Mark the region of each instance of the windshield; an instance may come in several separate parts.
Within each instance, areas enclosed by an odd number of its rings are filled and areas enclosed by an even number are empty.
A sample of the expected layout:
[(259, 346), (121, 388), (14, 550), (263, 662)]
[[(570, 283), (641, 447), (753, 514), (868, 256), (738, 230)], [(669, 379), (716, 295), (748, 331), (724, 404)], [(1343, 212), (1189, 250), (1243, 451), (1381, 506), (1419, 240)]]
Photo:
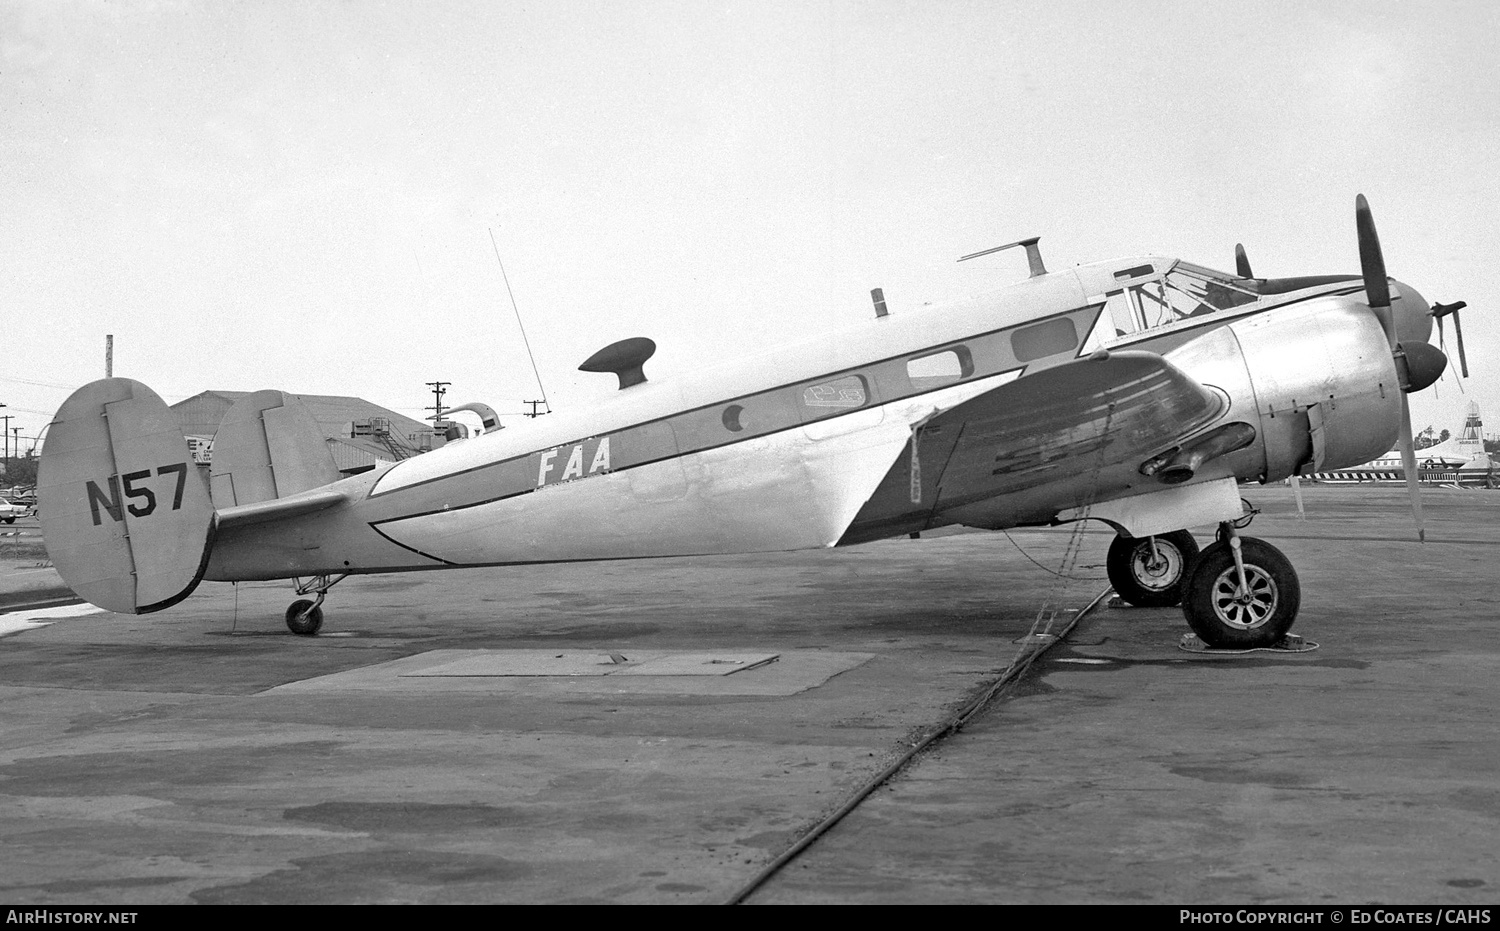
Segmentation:
[(1083, 348), (1084, 353), (1120, 339), (1177, 324), (1182, 321), (1256, 303), (1263, 281), (1244, 278), (1179, 260), (1167, 260), (1170, 264), (1155, 261), (1114, 272), (1120, 288), (1104, 294), (1105, 308)]
[(1179, 260), (1166, 274), (1155, 280), (1140, 283), (1129, 288), (1131, 302), (1138, 311), (1139, 324), (1137, 329), (1149, 329), (1169, 324), (1181, 319), (1198, 316), (1254, 302), (1257, 298), (1255, 280), (1241, 278)]

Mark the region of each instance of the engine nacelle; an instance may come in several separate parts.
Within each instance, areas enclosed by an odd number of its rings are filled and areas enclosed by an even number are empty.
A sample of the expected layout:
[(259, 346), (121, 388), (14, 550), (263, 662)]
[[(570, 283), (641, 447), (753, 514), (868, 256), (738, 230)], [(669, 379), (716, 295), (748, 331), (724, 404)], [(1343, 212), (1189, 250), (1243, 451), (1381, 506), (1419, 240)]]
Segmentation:
[(1213, 428), (1237, 421), (1256, 428), (1254, 442), (1226, 456), (1236, 475), (1269, 483), (1293, 475), (1348, 467), (1375, 459), (1392, 449), (1399, 435), (1401, 391), (1393, 356), (1379, 322), (1366, 305), (1348, 297), (1330, 297), (1265, 312), (1219, 328), (1168, 353), (1167, 358), (1204, 384), (1224, 393), (1230, 404)]

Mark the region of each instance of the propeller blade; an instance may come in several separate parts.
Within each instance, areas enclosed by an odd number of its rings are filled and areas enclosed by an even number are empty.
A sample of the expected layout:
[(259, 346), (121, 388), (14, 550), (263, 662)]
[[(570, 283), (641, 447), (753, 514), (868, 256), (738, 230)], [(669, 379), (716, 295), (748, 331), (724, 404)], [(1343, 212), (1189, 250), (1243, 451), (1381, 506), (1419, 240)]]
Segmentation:
[(1242, 244), (1236, 244), (1235, 249), (1236, 266), (1238, 276), (1242, 278), (1254, 278), (1247, 254)]
[(1403, 391), (1401, 395), (1401, 413), (1402, 417), (1400, 439), (1402, 459), (1413, 517), (1416, 525), (1420, 542), (1425, 542), (1425, 528), (1420, 496), (1420, 488), (1418, 478), (1411, 426), (1410, 412), (1407, 396)]
[(1462, 375), (1466, 380), (1469, 376), (1467, 365), (1459, 313), (1458, 312), (1459, 307), (1464, 306), (1464, 302), (1459, 302), (1459, 305), (1455, 307), (1452, 314), (1454, 322), (1456, 338), (1456, 344), (1459, 352)]
[(1443, 327), (1443, 318), (1450, 315), (1453, 317), (1462, 373), (1465, 379), (1469, 377), (1463, 343), (1459, 311), (1467, 306), (1466, 302), (1460, 301), (1451, 304), (1436, 304), (1431, 306), (1431, 314), (1438, 324), (1441, 342), (1444, 336)]
[(1417, 343), (1408, 350), (1399, 346), (1384, 260), (1372, 214), (1363, 193), (1356, 197), (1356, 224), (1362, 272), (1368, 303), (1386, 333), (1402, 384), (1401, 407), (1400, 447), (1412, 513), (1420, 541), (1425, 543), (1425, 527), (1421, 504), (1408, 397), (1408, 391), (1425, 387), (1440, 376), (1446, 364), (1445, 358), (1438, 365), (1442, 353), (1425, 342)]
[(1356, 223), (1362, 272), (1369, 306), (1375, 313), (1387, 335), (1390, 346), (1394, 351), (1397, 340), (1391, 308), (1390, 294), (1384, 260), (1372, 214), (1366, 199), (1361, 193), (1356, 200)]

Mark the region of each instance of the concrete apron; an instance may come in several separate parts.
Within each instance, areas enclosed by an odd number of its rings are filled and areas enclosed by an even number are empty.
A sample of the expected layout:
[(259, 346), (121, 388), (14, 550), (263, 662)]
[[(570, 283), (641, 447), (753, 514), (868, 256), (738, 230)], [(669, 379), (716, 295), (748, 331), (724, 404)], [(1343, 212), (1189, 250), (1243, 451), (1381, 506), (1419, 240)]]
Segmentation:
[[(11, 900), (52, 903), (721, 901), (933, 723), (1010, 662), (1043, 603), (1081, 605), (1102, 590), (1104, 535), (1090, 535), (1078, 582), (1063, 582), (1030, 562), (1001, 534), (890, 541), (842, 551), (399, 575), (347, 580), (329, 598), (323, 637), (302, 639), (287, 633), (281, 614), (293, 597), (284, 585), (210, 585), (171, 612), (148, 616), (80, 615), (0, 639), (0, 820), (10, 865), (0, 883)], [(469, 651), (554, 650), (558, 653), (778, 655), (777, 661), (726, 676), (437, 676), (419, 675)], [(1067, 532), (1017, 537), (1043, 565), (1059, 563)]]
[[(0, 639), (0, 829), (7, 838), (6, 893), (26, 903), (720, 901), (1011, 659), (1043, 603), (1081, 605), (1101, 589), (1107, 535), (1089, 535), (1073, 583), (1059, 583), (998, 534), (893, 541), (837, 552), (349, 579), (331, 594), (324, 638), (294, 638), (284, 630), (285, 587), (214, 585), (164, 616), (74, 618)], [(1310, 489), (1307, 522), (1296, 521), (1285, 489), (1246, 489), (1267, 511), (1249, 531), (1283, 547), (1301, 573), (1305, 600), (1297, 631), (1322, 646), (1311, 654), (1226, 661), (1179, 652), (1180, 613), (1113, 609), (1090, 618), (1032, 669), (1013, 696), (926, 755), (751, 897), (750, 901), (1483, 903), (1494, 900), (1498, 819), (1494, 578), (1500, 497), (1471, 491), (1427, 495), (1429, 545), (1415, 545), (1398, 490)], [(646, 691), (611, 676), (471, 681), (445, 689), (389, 670), (452, 660), (434, 651), (553, 650), (561, 654), (693, 651), (870, 658), (801, 689)], [(1043, 567), (1061, 563), (1067, 531), (1015, 535)], [(776, 664), (701, 682), (732, 683)]]
[(1494, 633), (1500, 594), (1500, 495), (1463, 491), (1424, 493), (1430, 543), (1417, 545), (1400, 489), (1336, 489), (1306, 488), (1308, 519), (1298, 521), (1289, 493), (1248, 488), (1245, 495), (1268, 509), (1249, 530), (1281, 546), (1300, 571), (1304, 601), (1296, 631), (1321, 647), (1299, 656), (1197, 657), (1173, 648), (1182, 621), (1177, 611), (1112, 610), (1085, 618), (1065, 643), (1045, 654), (1010, 698), (876, 795), (751, 901), (1250, 904), (1387, 903), (1493, 905), (1500, 879), (1500, 735), (1500, 640)]

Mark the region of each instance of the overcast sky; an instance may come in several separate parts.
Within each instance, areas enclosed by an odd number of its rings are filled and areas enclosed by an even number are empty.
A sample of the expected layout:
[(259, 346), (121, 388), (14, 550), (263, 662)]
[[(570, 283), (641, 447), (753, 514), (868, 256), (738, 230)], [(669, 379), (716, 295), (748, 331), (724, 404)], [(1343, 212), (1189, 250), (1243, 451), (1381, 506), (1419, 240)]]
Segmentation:
[(0, 309), (7, 334), (0, 357), (0, 400), (33, 437), (72, 388), (103, 375), (105, 334), (115, 334), (115, 373), (146, 381), (171, 403), (209, 388), (356, 395), (421, 418), (430, 380), (451, 381), (447, 404), (481, 399), (510, 414), (539, 393), (489, 237), (492, 231), (553, 408), (575, 408), (614, 391), (613, 376), (577, 373), (580, 361), (612, 340), (644, 334), (660, 346), (647, 372), (656, 378), (871, 316), (868, 289), (883, 286), (893, 313), (986, 290), (1026, 275), (1019, 254), (955, 265), (957, 255), (1036, 234), (1050, 268), (1151, 251), (1232, 269), (1234, 243), (1243, 241), (1260, 276), (1358, 272), (1352, 202), (1363, 191), (1373, 204), (1390, 272), (1436, 301), (1468, 300), (1464, 327), (1473, 377), (1462, 396), (1452, 375), (1413, 403), (1413, 424), (1459, 429), (1468, 400), (1478, 400), (1500, 431), (1500, 325), (1496, 310), (1500, 158), (1499, 5), (1485, 0), (1438, 2), (710, 2), (77, 2), (0, 0)]

